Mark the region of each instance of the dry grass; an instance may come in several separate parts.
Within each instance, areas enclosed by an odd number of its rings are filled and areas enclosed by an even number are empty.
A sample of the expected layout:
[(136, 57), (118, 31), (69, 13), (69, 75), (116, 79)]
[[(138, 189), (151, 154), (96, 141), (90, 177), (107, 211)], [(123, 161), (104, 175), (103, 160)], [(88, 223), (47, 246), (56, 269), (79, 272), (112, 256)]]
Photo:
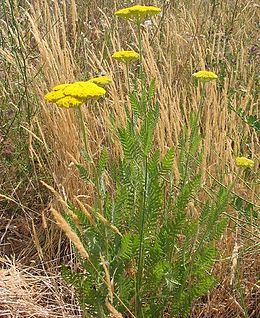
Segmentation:
[(1, 263), (4, 262), (5, 268), (0, 271), (0, 317), (9, 318), (19, 317), (20, 318), (48, 318), (77, 318), (81, 317), (81, 313), (74, 297), (72, 289), (64, 286), (59, 275), (55, 274), (46, 273), (44, 267), (40, 269), (36, 269), (36, 267), (26, 267), (13, 261), (5, 259), (1, 259)]
[[(116, 157), (120, 151), (111, 134), (109, 117), (112, 112), (119, 124), (125, 117), (123, 103), (126, 102), (126, 74), (110, 57), (112, 52), (121, 48), (137, 48), (137, 40), (132, 26), (114, 18), (113, 12), (120, 7), (117, 1), (91, 1), (88, 5), (83, 1), (66, 1), (34, 0), (21, 2), (7, 0), (5, 6), (7, 12), (0, 21), (3, 44), (0, 48), (2, 66), (0, 72), (2, 77), (1, 88), (5, 103), (20, 113), (30, 113), (30, 121), (24, 117), (19, 121), (24, 138), (28, 143), (28, 153), (33, 166), (25, 185), (18, 182), (15, 176), (15, 162), (7, 167), (1, 163), (4, 177), (0, 184), (0, 192), (9, 197), (0, 197), (2, 226), (1, 246), (3, 254), (15, 254), (24, 260), (33, 258), (44, 260), (57, 259), (66, 253), (64, 241), (45, 209), (50, 200), (38, 179), (48, 180), (64, 199), (87, 193), (86, 200), (91, 205), (92, 190), (83, 183), (71, 162), (80, 162), (84, 160), (80, 152), (81, 144), (78, 133), (78, 123), (74, 111), (59, 109), (45, 102), (43, 96), (55, 84), (88, 78), (103, 73), (109, 74), (114, 79), (106, 97), (99, 105), (91, 104), (83, 109), (92, 156), (96, 158), (102, 146), (106, 145)], [(196, 110), (199, 92), (190, 78), (194, 71), (208, 67), (220, 75), (219, 83), (208, 87), (206, 108), (203, 113), (201, 123), (203, 138), (205, 181), (208, 186), (212, 182), (209, 173), (227, 185), (235, 174), (234, 157), (241, 154), (251, 156), (256, 161), (255, 174), (258, 168), (260, 148), (258, 135), (234, 113), (229, 110), (229, 102), (236, 109), (242, 108), (249, 114), (259, 114), (259, 101), (257, 97), (257, 74), (259, 70), (259, 47), (257, 43), (260, 6), (254, 1), (198, 1), (158, 1), (153, 3), (164, 8), (162, 18), (155, 20), (152, 30), (143, 28), (145, 70), (149, 79), (156, 79), (157, 97), (161, 107), (161, 117), (156, 133), (156, 143), (164, 152), (168, 147), (177, 145), (182, 127), (187, 124), (190, 112)], [(227, 261), (217, 266), (216, 270), (222, 284), (194, 307), (194, 317), (247, 317), (256, 318), (259, 304), (259, 288), (256, 276), (259, 266), (254, 260), (259, 250), (256, 226), (252, 224), (234, 234), (232, 230), (223, 237), (221, 246)], [(31, 309), (31, 317), (63, 317), (66, 311), (65, 303), (58, 299), (56, 303), (60, 310), (55, 314), (43, 299), (57, 293), (54, 277), (42, 276), (35, 272), (32, 276), (28, 271), (12, 266), (3, 270), (0, 291), (6, 303), (2, 305), (8, 318), (9, 312), (23, 311), (26, 306)], [(243, 197), (259, 206), (259, 194), (256, 183), (246, 183), (241, 180), (240, 185), (236, 190)], [(230, 258), (237, 242), (252, 251), (245, 255), (241, 252), (236, 269), (235, 288), (229, 286), (232, 264)], [(17, 131), (13, 129), (4, 142), (4, 149), (16, 146)], [(245, 291), (243, 297), (238, 296), (241, 288)], [(20, 18), (17, 23), (13, 21), (12, 16)], [(178, 170), (174, 169), (175, 176), (178, 181)], [(67, 317), (78, 317), (72, 315), (68, 310)], [(46, 296), (39, 300), (37, 294)], [(50, 279), (47, 284), (43, 283), (45, 279)], [(236, 225), (232, 223), (230, 227), (235, 229)], [(136, 72), (133, 68), (131, 76)]]
[(226, 318), (233, 318), (231, 317), (241, 318), (245, 317), (249, 318), (259, 318), (260, 306), (260, 297), (258, 276), (260, 265), (256, 250), (248, 253), (243, 252), (243, 245), (251, 245), (252, 241), (248, 243), (246, 239), (236, 238), (234, 233), (228, 232), (225, 236), (220, 244), (221, 255), (222, 261), (215, 265), (214, 271), (219, 279), (219, 285), (207, 294), (207, 295), (194, 304), (191, 316), (193, 318), (209, 318), (213, 317)]

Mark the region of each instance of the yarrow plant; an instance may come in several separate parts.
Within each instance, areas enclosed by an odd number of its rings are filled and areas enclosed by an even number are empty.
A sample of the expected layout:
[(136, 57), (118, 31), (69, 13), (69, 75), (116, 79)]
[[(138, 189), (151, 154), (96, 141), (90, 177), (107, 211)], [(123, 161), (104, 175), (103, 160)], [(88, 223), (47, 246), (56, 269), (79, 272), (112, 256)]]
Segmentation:
[(254, 165), (254, 161), (245, 157), (237, 157), (235, 160), (236, 164), (238, 167), (247, 168), (252, 168)]
[(94, 78), (93, 78), (87, 81), (93, 83), (99, 86), (104, 87), (111, 83), (112, 83), (112, 79), (110, 77), (106, 76), (102, 76)]
[(141, 29), (141, 23), (149, 17), (159, 14), (161, 11), (161, 9), (157, 7), (153, 6), (136, 5), (131, 7), (121, 9), (115, 12), (115, 15), (121, 18), (132, 21), (133, 22), (137, 25), (138, 41), (140, 58), (141, 65), (140, 70), (140, 74), (141, 76), (143, 72), (142, 69), (142, 50)]
[(116, 51), (118, 52), (113, 53), (112, 58), (116, 60), (125, 64), (128, 64), (134, 61), (139, 59), (140, 57), (139, 53), (130, 50), (126, 51), (127, 50), (122, 50), (120, 51)]
[(148, 6), (137, 5), (130, 7), (121, 9), (115, 12), (115, 15), (122, 18), (129, 20), (131, 20), (139, 24), (147, 18), (158, 14), (161, 12), (161, 9), (154, 6)]
[(103, 77), (94, 78), (88, 81), (80, 81), (72, 83), (64, 84), (60, 84), (54, 87), (53, 87), (52, 91), (46, 94), (45, 98), (48, 102), (52, 102), (57, 104), (57, 106), (64, 108), (76, 108), (78, 112), (80, 124), (80, 128), (83, 139), (86, 157), (90, 162), (91, 160), (88, 149), (88, 144), (84, 121), (83, 116), (81, 109), (81, 105), (85, 103), (90, 99), (97, 99), (100, 97), (105, 95), (106, 91), (103, 87), (111, 82), (111, 78)]
[[(75, 287), (85, 317), (92, 318), (119, 317), (152, 318), (165, 317), (188, 318), (192, 302), (197, 298), (205, 294), (217, 283), (212, 273), (212, 267), (218, 255), (216, 245), (226, 226), (227, 222), (224, 213), (227, 208), (233, 184), (227, 188), (224, 186), (214, 187), (214, 193), (204, 192), (202, 178), (202, 163), (201, 136), (199, 127), (200, 111), (191, 115), (191, 129), (183, 128), (179, 145), (175, 147), (180, 152), (175, 162), (175, 148), (170, 148), (163, 154), (154, 144), (154, 134), (160, 115), (159, 104), (156, 100), (156, 92), (155, 81), (146, 83), (144, 70), (141, 66), (139, 83), (136, 79), (136, 88), (132, 93), (128, 84), (131, 111), (126, 110), (125, 125), (116, 125), (113, 116), (111, 116), (115, 136), (121, 145), (122, 154), (118, 159), (111, 158), (106, 148), (102, 149), (99, 159), (88, 163), (93, 170), (91, 176), (85, 166), (77, 163), (76, 166), (83, 179), (90, 185), (95, 187), (95, 195), (92, 206), (86, 205), (78, 198), (66, 205), (62, 218), (56, 210), (52, 209), (53, 216), (74, 245), (80, 265), (75, 270), (63, 265), (62, 272), (64, 278)], [(110, 80), (98, 78), (85, 82), (58, 85), (45, 97), (56, 103), (65, 98), (71, 98), (79, 102), (105, 95), (105, 91), (101, 86)], [(135, 6), (117, 11), (116, 15), (137, 22), (139, 35), (139, 53), (132, 51), (118, 51), (111, 56), (119, 62), (124, 63), (127, 69), (130, 62), (138, 60), (142, 66), (142, 49), (140, 23), (142, 19), (160, 12), (158, 8), (146, 6)], [(200, 106), (207, 102), (205, 96), (206, 92), (204, 83), (217, 79), (217, 74), (207, 71), (201, 71), (192, 75), (203, 83)], [(173, 173), (173, 166), (176, 161), (180, 179), (177, 183)], [(192, 217), (189, 213), (190, 202), (195, 208), (197, 217)], [(205, 201), (194, 201), (194, 194), (203, 194)], [(239, 161), (240, 166), (251, 165), (248, 159)]]
[(107, 92), (103, 88), (90, 81), (77, 82), (70, 84), (61, 84), (54, 87), (53, 90), (45, 95), (45, 98), (47, 101), (56, 103), (59, 107), (63, 107), (67, 108), (79, 106), (85, 102), (89, 99), (96, 98), (103, 96)]
[(214, 72), (210, 71), (199, 71), (195, 73), (194, 72), (193, 77), (202, 82), (207, 82), (212, 81), (217, 79), (218, 77)]

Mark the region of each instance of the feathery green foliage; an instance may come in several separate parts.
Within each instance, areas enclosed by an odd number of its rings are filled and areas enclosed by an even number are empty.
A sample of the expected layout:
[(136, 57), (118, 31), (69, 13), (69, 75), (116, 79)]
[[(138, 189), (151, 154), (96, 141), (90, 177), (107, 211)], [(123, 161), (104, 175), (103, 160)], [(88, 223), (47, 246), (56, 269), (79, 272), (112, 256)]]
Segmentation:
[[(208, 197), (205, 203), (194, 202), (193, 195), (203, 191), (201, 183), (201, 140), (196, 113), (191, 116), (192, 129), (189, 133), (185, 127), (180, 141), (178, 165), (181, 178), (178, 184), (174, 182), (172, 170), (174, 162), (174, 149), (170, 148), (163, 157), (153, 145), (153, 135), (159, 116), (159, 105), (154, 100), (155, 89), (153, 81), (140, 98), (135, 93), (130, 95), (135, 121), (128, 112), (126, 126), (117, 128), (117, 132), (122, 148), (122, 157), (113, 162), (107, 150), (103, 150), (97, 163), (92, 166), (97, 175), (94, 182), (96, 189), (96, 200), (91, 212), (97, 226), (90, 225), (85, 215), (71, 205), (69, 207), (81, 223), (79, 227), (72, 218), (67, 219), (90, 255), (90, 261), (81, 260), (81, 271), (74, 272), (67, 268), (63, 268), (63, 273), (67, 281), (74, 285), (79, 296), (80, 302), (87, 317), (104, 317), (109, 313), (104, 305), (107, 298), (119, 312), (126, 313), (126, 307), (137, 317), (162, 317), (167, 312), (172, 317), (187, 317), (193, 300), (205, 294), (216, 282), (210, 271), (217, 257), (216, 243), (226, 226), (226, 220), (222, 215), (228, 205), (229, 193), (225, 188), (221, 188), (215, 198)], [(113, 288), (113, 300), (102, 262), (102, 258), (105, 260)], [(104, 173), (110, 176), (110, 186), (113, 190), (108, 193)], [(77, 166), (84, 180), (88, 181), (84, 167)], [(197, 212), (197, 216), (189, 216), (189, 208), (192, 204)], [(139, 303), (140, 309), (136, 309)]]

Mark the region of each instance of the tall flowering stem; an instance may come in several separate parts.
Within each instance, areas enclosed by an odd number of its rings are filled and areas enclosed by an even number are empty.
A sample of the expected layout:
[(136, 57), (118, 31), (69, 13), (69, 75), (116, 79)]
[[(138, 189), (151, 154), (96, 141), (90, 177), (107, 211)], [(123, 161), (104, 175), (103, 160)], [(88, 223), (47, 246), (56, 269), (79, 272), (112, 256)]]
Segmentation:
[(131, 92), (130, 80), (129, 71), (129, 65), (130, 64), (126, 63), (126, 69), (127, 83), (128, 92)]
[(110, 78), (104, 76), (104, 77), (95, 78), (89, 81), (82, 81), (71, 83), (60, 84), (52, 88), (52, 91), (48, 92), (45, 96), (46, 101), (54, 103), (58, 106), (62, 108), (77, 108), (79, 117), (80, 124), (80, 128), (83, 138), (84, 145), (87, 157), (90, 162), (92, 161), (89, 155), (88, 148), (88, 144), (87, 137), (81, 106), (83, 104), (89, 99), (98, 98), (104, 95), (106, 91), (103, 87), (111, 82)]
[(142, 41), (141, 26), (141, 22), (139, 22), (137, 23), (138, 37), (138, 46), (140, 57), (140, 74), (142, 82), (142, 86), (143, 84), (144, 75), (143, 72), (143, 50)]
[[(129, 70), (129, 63), (126, 63), (126, 68), (127, 84), (127, 88), (129, 93), (131, 93), (130, 77)], [(134, 112), (132, 109), (131, 114), (132, 128), (134, 132), (135, 127), (134, 116)]]
[[(136, 299), (135, 303), (136, 307), (136, 317), (144, 317), (142, 307), (142, 301), (140, 293), (142, 284), (143, 273), (144, 257), (144, 229), (146, 209), (147, 188), (148, 176), (148, 165), (147, 163), (148, 159), (146, 154), (143, 160), (144, 167), (145, 179), (143, 194), (143, 202), (142, 213), (140, 221), (140, 226), (139, 247), (139, 251), (137, 268), (136, 291)], [(141, 25), (141, 21), (137, 19), (138, 42), (138, 46), (140, 57), (140, 66), (139, 71), (141, 82), (141, 90), (143, 93), (144, 87), (144, 79), (143, 56), (143, 47), (142, 42)], [(144, 102), (144, 119), (146, 124), (147, 118), (147, 106)], [(145, 129), (147, 132), (147, 126), (145, 123)]]
[(193, 123), (192, 123), (190, 139), (190, 143), (189, 150), (187, 156), (187, 160), (185, 166), (185, 174), (183, 182), (183, 184), (185, 184), (187, 180), (188, 173), (188, 169), (191, 157), (190, 152), (192, 146), (192, 142), (191, 142), (193, 138), (201, 117), (202, 110), (204, 106), (206, 98), (206, 83), (212, 81), (216, 80), (218, 77), (214, 72), (210, 71), (199, 71), (195, 73), (194, 72), (193, 76), (198, 82), (202, 84), (202, 86), (200, 92), (200, 99), (199, 103), (198, 110), (195, 115), (195, 119)]
[(147, 202), (147, 198), (148, 176), (148, 161), (147, 154), (144, 159), (145, 181), (144, 185), (143, 198), (143, 203), (141, 219), (140, 226), (139, 250), (138, 263), (137, 271), (136, 290), (136, 317), (144, 317), (142, 309), (142, 302), (140, 294), (142, 283), (143, 272), (144, 256), (144, 233), (145, 215)]
[[(143, 196), (142, 209), (140, 218), (139, 235), (139, 246), (137, 268), (136, 284), (135, 307), (135, 316), (138, 318), (144, 317), (142, 306), (141, 291), (143, 275), (143, 268), (145, 255), (144, 254), (144, 236), (145, 218), (147, 210), (147, 203), (148, 173), (148, 156), (146, 152), (143, 156), (144, 181)], [(161, 12), (161, 9), (153, 6), (148, 6), (137, 5), (119, 10), (115, 13), (117, 16), (133, 22), (137, 25), (138, 39), (138, 44), (140, 59), (140, 63), (139, 74), (141, 81), (141, 91), (143, 95), (145, 93), (144, 87), (145, 77), (143, 65), (143, 50), (141, 28), (141, 24), (146, 18), (157, 14)], [(147, 101), (143, 99), (142, 95), (140, 103), (144, 113), (143, 115), (144, 125), (144, 134), (147, 135), (149, 127), (147, 122), (148, 120), (148, 108)], [(132, 127), (134, 131), (134, 113), (132, 110)], [(127, 65), (127, 76), (129, 80), (129, 71)], [(128, 81), (128, 89), (130, 89), (130, 85)]]
[(187, 159), (185, 165), (185, 172), (184, 176), (183, 185), (185, 185), (187, 181), (188, 173), (188, 168), (190, 163), (191, 157), (190, 151), (192, 146), (192, 141), (196, 130), (199, 124), (200, 119), (202, 110), (205, 102), (206, 94), (206, 90), (205, 83), (203, 83), (202, 86), (200, 93), (200, 97), (199, 106), (197, 111), (195, 114), (194, 122), (193, 120), (191, 123), (191, 131), (190, 136), (189, 147), (187, 155)]
[[(113, 58), (119, 62), (125, 64), (126, 69), (127, 83), (127, 88), (129, 93), (131, 93), (130, 77), (129, 70), (130, 63), (140, 59), (140, 54), (134, 51), (128, 51), (122, 50), (117, 52), (116, 52), (112, 55), (112, 59)], [(134, 128), (134, 114), (133, 110), (131, 115), (132, 125), (133, 130)]]

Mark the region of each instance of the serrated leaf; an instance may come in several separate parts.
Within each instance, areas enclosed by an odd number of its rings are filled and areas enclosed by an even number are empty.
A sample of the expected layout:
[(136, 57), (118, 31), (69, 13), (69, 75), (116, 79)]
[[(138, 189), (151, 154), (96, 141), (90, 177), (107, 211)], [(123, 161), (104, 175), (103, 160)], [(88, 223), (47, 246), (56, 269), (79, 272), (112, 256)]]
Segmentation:
[(100, 174), (102, 174), (104, 171), (107, 163), (108, 157), (108, 153), (106, 148), (103, 148), (101, 152), (100, 158), (98, 164), (98, 169)]
[(88, 172), (84, 166), (80, 164), (75, 164), (75, 165), (79, 172), (81, 179), (85, 181), (85, 182), (89, 182), (92, 183), (91, 177), (90, 177)]
[(128, 129), (120, 128), (122, 129), (118, 129), (118, 133), (119, 137), (123, 150), (125, 158), (129, 160), (134, 159), (134, 160), (138, 160), (142, 154), (142, 151), (141, 151), (139, 142), (137, 137), (128, 131), (126, 130)]
[(142, 109), (139, 101), (137, 97), (136, 93), (133, 93), (129, 95), (129, 97), (132, 109), (137, 116), (140, 117), (138, 116), (142, 115)]
[(150, 83), (148, 90), (148, 102), (150, 102), (154, 96), (155, 92), (155, 79), (153, 79)]
[(170, 148), (165, 155), (162, 161), (160, 166), (159, 173), (162, 177), (163, 176), (169, 173), (172, 169), (174, 161), (174, 149), (172, 148)]
[(131, 259), (132, 255), (133, 241), (132, 236), (129, 234), (127, 234), (123, 236), (121, 240), (121, 246), (119, 254), (119, 257), (125, 260), (127, 260)]

